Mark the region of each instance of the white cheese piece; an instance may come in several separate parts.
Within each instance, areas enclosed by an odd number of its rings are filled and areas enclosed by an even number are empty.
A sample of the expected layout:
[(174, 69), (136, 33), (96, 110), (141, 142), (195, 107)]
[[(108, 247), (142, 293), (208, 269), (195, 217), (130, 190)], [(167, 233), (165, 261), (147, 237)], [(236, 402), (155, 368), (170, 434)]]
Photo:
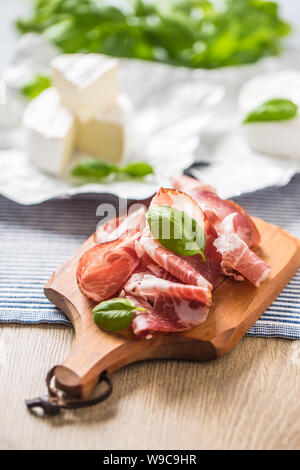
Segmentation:
[(70, 108), (79, 119), (80, 121), (85, 122), (92, 118), (98, 113), (105, 110), (115, 104), (117, 98), (119, 85), (118, 80), (118, 60), (99, 54), (65, 54), (57, 57), (52, 60), (51, 64), (53, 84), (58, 90), (62, 102)]
[(53, 88), (49, 88), (43, 92), (28, 105), (24, 113), (23, 120), (23, 124), (27, 133), (27, 151), (35, 165), (45, 171), (54, 175), (62, 175), (66, 166), (70, 160), (74, 146), (75, 140), (75, 119), (72, 113), (66, 107), (61, 104), (57, 91)]
[[(282, 121), (264, 122), (257, 122), (245, 124), (242, 127), (243, 134), (250, 146), (259, 151), (267, 154), (281, 157), (294, 158), (300, 158), (300, 117), (296, 116), (294, 119)], [(283, 98), (291, 100), (300, 107), (300, 71), (287, 70), (281, 72), (265, 74), (254, 78), (247, 82), (240, 91), (239, 100), (239, 106), (241, 121), (250, 112), (266, 101), (276, 98)]]
[(93, 119), (85, 123), (80, 122), (78, 126), (77, 141), (78, 147), (92, 155), (97, 156), (103, 160), (114, 163), (120, 163), (125, 161), (130, 154), (132, 139), (133, 113), (133, 107), (131, 102), (125, 94), (120, 94), (115, 105), (106, 111), (98, 113)]

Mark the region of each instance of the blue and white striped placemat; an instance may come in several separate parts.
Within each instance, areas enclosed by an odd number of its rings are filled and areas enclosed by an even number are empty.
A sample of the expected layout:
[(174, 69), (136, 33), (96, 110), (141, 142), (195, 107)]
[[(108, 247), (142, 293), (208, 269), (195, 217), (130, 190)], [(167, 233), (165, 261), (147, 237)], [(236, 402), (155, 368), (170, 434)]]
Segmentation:
[[(0, 322), (29, 324), (48, 323), (70, 325), (69, 320), (44, 297), (43, 287), (54, 270), (66, 260), (95, 229), (97, 221), (96, 212), (98, 201), (94, 199), (70, 199), (50, 201), (36, 206), (21, 206), (2, 197), (0, 201)], [(250, 214), (258, 216), (271, 223), (282, 226), (300, 238), (300, 175), (296, 175), (287, 187), (266, 189), (237, 198), (238, 202), (248, 210)], [(300, 270), (282, 293), (248, 332), (252, 336), (277, 337), (293, 339), (300, 339)]]

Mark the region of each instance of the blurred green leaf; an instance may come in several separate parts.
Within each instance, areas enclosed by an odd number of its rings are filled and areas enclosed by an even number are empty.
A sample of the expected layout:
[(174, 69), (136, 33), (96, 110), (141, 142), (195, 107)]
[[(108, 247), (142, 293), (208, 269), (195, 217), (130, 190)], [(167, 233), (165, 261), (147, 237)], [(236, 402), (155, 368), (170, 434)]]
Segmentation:
[(105, 178), (113, 172), (117, 170), (118, 172), (118, 168), (114, 165), (109, 164), (92, 157), (90, 158), (88, 157), (81, 160), (71, 171), (71, 175), (78, 178), (93, 178), (98, 179)]
[(297, 115), (298, 110), (298, 106), (290, 100), (286, 99), (277, 98), (265, 102), (255, 109), (250, 112), (246, 117), (243, 122), (244, 124), (256, 122), (261, 122), (278, 121), (289, 120), (293, 118)]
[(235, 65), (253, 62), (264, 56), (278, 54), (282, 47), (282, 38), (290, 32), (290, 26), (280, 18), (277, 3), (273, 1), (257, 0), (221, 0), (217, 2), (206, 0), (126, 0), (115, 2), (108, 0), (34, 0), (31, 17), (17, 20), (16, 25), (21, 34), (30, 31), (42, 33), (63, 51), (68, 53), (81, 52), (100, 52), (119, 57), (130, 57), (164, 62), (192, 67), (212, 68), (229, 65)]
[(129, 163), (123, 167), (101, 161), (100, 159), (93, 157), (87, 157), (82, 159), (81, 159), (71, 171), (71, 176), (82, 179), (89, 180), (87, 179), (100, 180), (107, 177), (112, 174), (113, 174), (114, 179), (127, 180), (137, 178), (143, 178), (150, 174), (154, 174), (153, 167), (147, 163), (142, 161)]
[(128, 164), (121, 169), (121, 171), (133, 177), (135, 177), (140, 178), (150, 174), (154, 174), (154, 171), (152, 166), (145, 162), (133, 162)]
[(41, 75), (36, 75), (36, 77), (30, 82), (21, 88), (21, 91), (24, 96), (30, 100), (35, 98), (36, 97), (43, 91), (51, 86), (51, 81), (49, 77)]

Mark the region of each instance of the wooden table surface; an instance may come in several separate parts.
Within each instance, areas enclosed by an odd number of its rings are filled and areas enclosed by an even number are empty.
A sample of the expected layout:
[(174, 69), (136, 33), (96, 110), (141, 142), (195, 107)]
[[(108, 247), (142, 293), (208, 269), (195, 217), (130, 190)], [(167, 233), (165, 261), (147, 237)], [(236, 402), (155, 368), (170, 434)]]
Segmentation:
[(43, 419), (32, 416), (25, 407), (24, 400), (45, 393), (44, 377), (48, 368), (62, 360), (69, 350), (73, 336), (71, 328), (47, 326), (21, 326), (8, 325), (0, 327), (0, 449), (244, 449), (300, 449), (300, 341), (291, 341), (276, 339), (244, 338), (228, 356), (209, 363), (198, 363), (178, 361), (153, 361), (131, 365), (113, 375), (114, 390), (112, 396), (105, 402), (93, 408), (82, 410), (63, 412), (59, 417)]

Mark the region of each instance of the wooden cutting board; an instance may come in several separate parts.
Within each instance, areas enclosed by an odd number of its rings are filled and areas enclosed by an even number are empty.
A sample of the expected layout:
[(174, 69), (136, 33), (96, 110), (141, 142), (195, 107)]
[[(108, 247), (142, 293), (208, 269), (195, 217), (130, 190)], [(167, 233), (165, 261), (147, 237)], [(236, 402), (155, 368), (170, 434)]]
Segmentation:
[(92, 236), (83, 244), (73, 257), (55, 272), (45, 286), (45, 296), (69, 317), (75, 329), (75, 341), (68, 357), (55, 370), (56, 383), (58, 387), (76, 397), (86, 398), (90, 393), (96, 384), (100, 373), (106, 370), (109, 374), (125, 365), (141, 360), (162, 358), (167, 359), (183, 359), (205, 361), (220, 357), (232, 349), (278, 295), (293, 276), (300, 264), (300, 241), (281, 228), (267, 223), (259, 219), (253, 218), (261, 234), (262, 242), (257, 254), (272, 267), (270, 278), (258, 288), (253, 287), (248, 281), (236, 282), (228, 278), (221, 283), (213, 293), (213, 305), (205, 322), (190, 330), (180, 333), (161, 334), (150, 340), (139, 340), (129, 334), (119, 334), (101, 330), (92, 320), (92, 310), (95, 304), (83, 296), (77, 287), (76, 272), (78, 261), (81, 255), (94, 244)]

